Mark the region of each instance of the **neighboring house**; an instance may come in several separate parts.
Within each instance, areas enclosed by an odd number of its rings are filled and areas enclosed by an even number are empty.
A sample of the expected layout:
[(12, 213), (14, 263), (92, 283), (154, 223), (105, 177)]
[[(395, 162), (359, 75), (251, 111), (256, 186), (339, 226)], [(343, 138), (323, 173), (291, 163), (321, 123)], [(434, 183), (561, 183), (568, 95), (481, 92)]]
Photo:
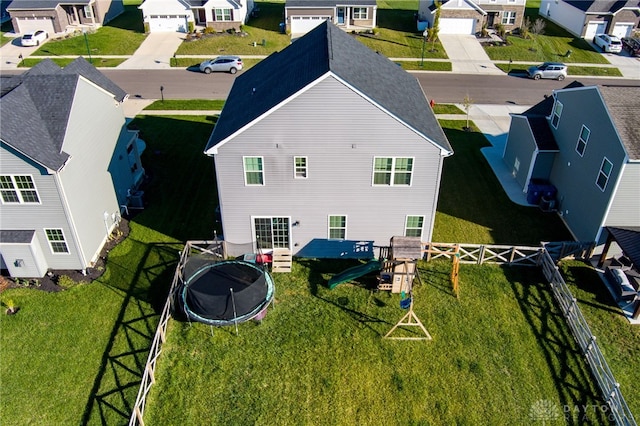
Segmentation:
[[(439, 34), (473, 34), (480, 33), (483, 27), (492, 28), (497, 24), (501, 24), (507, 32), (522, 27), (525, 9), (526, 0), (445, 0), (440, 2), (441, 6), (439, 25)], [(432, 27), (435, 19), (437, 0), (419, 0), (418, 22), (428, 22), (428, 27)]]
[(44, 30), (51, 34), (67, 32), (67, 29), (85, 27), (98, 28), (124, 12), (123, 0), (73, 0), (69, 1), (55, 0), (13, 0), (7, 8), (12, 20), (14, 32), (21, 34), (37, 30)]
[(254, 8), (254, 0), (238, 0), (234, 1), (226, 0), (146, 0), (138, 8), (142, 10), (145, 32), (190, 32), (196, 25), (210, 27), (218, 31), (224, 31), (230, 29), (240, 30), (240, 26), (245, 24)]
[(640, 2), (636, 0), (615, 1), (611, 0), (541, 0), (539, 11), (540, 15), (557, 24), (576, 36), (591, 40), (596, 34), (603, 33), (615, 35), (619, 37), (630, 37), (633, 31), (639, 29), (640, 21)]
[(286, 30), (295, 38), (300, 37), (324, 21), (329, 21), (346, 31), (362, 31), (375, 29), (377, 22), (377, 9), (376, 0), (348, 0), (344, 1), (332, 0), (287, 0), (285, 4), (285, 18)]
[(214, 158), (224, 239), (231, 245), (252, 243), (261, 249), (285, 248), (302, 257), (373, 257), (372, 244), (388, 246), (391, 236), (416, 236), (427, 242), (431, 239), (444, 158), (454, 153), (416, 79), (390, 60), (366, 47), (331, 23), (324, 22), (283, 50), (273, 54), (239, 76), (235, 82), (204, 152)]
[(620, 227), (640, 226), (640, 128), (637, 123), (640, 112), (640, 87), (593, 86), (585, 87), (577, 82), (553, 93), (554, 94), (521, 115), (513, 115), (503, 158), (516, 180), (526, 193), (533, 179), (545, 179), (557, 189), (556, 199), (558, 212), (576, 239), (586, 241), (604, 242), (603, 228), (607, 226)]
[(9, 270), (12, 277), (42, 277), (49, 270), (84, 270), (93, 264), (129, 200), (129, 191), (136, 189), (144, 174), (140, 160), (137, 132), (127, 130), (122, 105), (128, 95), (81, 57), (61, 69), (48, 58), (19, 76), (1, 79), (0, 120), (0, 268)]

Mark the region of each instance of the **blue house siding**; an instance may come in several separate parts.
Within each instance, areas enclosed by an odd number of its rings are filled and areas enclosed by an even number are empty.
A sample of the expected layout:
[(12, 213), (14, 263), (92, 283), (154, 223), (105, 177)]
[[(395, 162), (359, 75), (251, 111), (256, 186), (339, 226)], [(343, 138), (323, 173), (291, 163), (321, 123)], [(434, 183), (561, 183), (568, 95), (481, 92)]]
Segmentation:
[(503, 159), (505, 163), (518, 183), (526, 190), (529, 173), (532, 163), (535, 159), (536, 142), (535, 141), (526, 117), (518, 116), (512, 116), (511, 125), (506, 144)]

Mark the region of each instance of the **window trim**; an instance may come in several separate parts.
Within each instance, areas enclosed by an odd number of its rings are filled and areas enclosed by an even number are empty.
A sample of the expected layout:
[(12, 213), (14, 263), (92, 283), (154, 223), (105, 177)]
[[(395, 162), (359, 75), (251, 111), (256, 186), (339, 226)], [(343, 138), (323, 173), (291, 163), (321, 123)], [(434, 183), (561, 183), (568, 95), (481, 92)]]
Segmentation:
[[(347, 240), (348, 222), (348, 216), (345, 214), (331, 214), (327, 216), (327, 240), (342, 241)], [(344, 218), (344, 227), (331, 227), (331, 218), (333, 217)], [(344, 236), (341, 238), (331, 238), (331, 230), (344, 230)]]
[[(415, 230), (420, 229), (420, 234), (418, 237), (422, 238), (424, 231), (425, 222), (426, 218), (425, 215), (406, 215), (405, 217), (404, 236), (408, 236), (406, 231), (410, 229)], [(416, 218), (416, 217), (422, 219), (422, 223), (420, 228), (409, 228), (408, 225), (409, 218)]]
[[(294, 179), (308, 179), (309, 175), (308, 166), (308, 157), (306, 156), (294, 156), (293, 161), (294, 175)], [(304, 175), (298, 175), (299, 168), (297, 164), (297, 159), (304, 159), (304, 166), (300, 167), (300, 170), (303, 171)]]
[[(590, 130), (587, 126), (583, 125), (582, 125), (576, 146), (576, 152), (580, 155), (578, 156), (583, 157), (589, 140), (591, 131)], [(585, 129), (587, 132), (586, 140), (582, 138), (582, 134)], [(578, 149), (582, 146), (582, 150)]]
[[(213, 11), (213, 15), (215, 22), (233, 22), (233, 9), (229, 8), (214, 8)], [(225, 11), (229, 12), (228, 13), (229, 19), (225, 19)], [(219, 12), (222, 19), (218, 19), (219, 14)]]
[[(605, 155), (602, 162), (595, 182), (597, 187), (604, 193), (606, 189), (608, 184), (609, 179), (613, 170), (613, 164)], [(603, 170), (605, 163), (609, 163), (610, 167), (608, 174), (607, 172), (606, 174)], [(605, 176), (605, 181), (603, 185), (604, 186), (600, 186), (599, 181), (601, 176)]]
[[(372, 186), (379, 187), (395, 186), (404, 187), (411, 187), (413, 182), (413, 173), (415, 169), (415, 157), (404, 157), (382, 156), (374, 156), (373, 160), (372, 171)], [(395, 184), (396, 166), (396, 161), (399, 159), (411, 159), (411, 171), (409, 172), (410, 176), (408, 184)], [(390, 174), (391, 175), (389, 184), (376, 184), (375, 181), (376, 173), (383, 173), (383, 171), (376, 171), (376, 159), (392, 159)], [(408, 173), (406, 172), (400, 172), (403, 173)]]
[[(264, 160), (263, 156), (242, 156), (243, 166), (244, 186), (265, 186), (265, 179)], [(258, 171), (251, 170), (251, 171), (247, 170), (247, 166), (246, 159), (260, 159), (260, 167), (261, 167), (259, 171), (261, 175), (261, 183), (248, 183), (247, 176), (247, 172), (257, 173)]]
[(517, 12), (512, 10), (510, 12), (509, 10), (503, 12), (501, 22), (504, 25), (515, 25), (517, 14)]
[[(10, 178), (11, 188), (0, 188), (0, 201), (2, 205), (38, 205), (42, 204), (41, 200), (33, 175), (29, 174), (12, 175), (8, 174), (2, 174), (1, 176)], [(33, 187), (31, 188), (20, 188), (16, 179), (18, 177), (24, 177), (28, 178), (29, 182)], [(38, 201), (25, 201), (23, 194), (24, 191), (33, 191)], [(4, 192), (13, 192), (18, 200), (18, 202), (6, 201), (2, 193)]]
[[(551, 116), (551, 124), (553, 128), (557, 129), (560, 121), (563, 110), (563, 105), (561, 101), (560, 101), (556, 98), (553, 108)], [(555, 119), (555, 124), (554, 122)]]
[(254, 242), (256, 246), (255, 248), (258, 249), (258, 236), (256, 230), (256, 219), (269, 219), (271, 228), (271, 247), (267, 248), (261, 247), (260, 250), (273, 250), (276, 248), (284, 248), (282, 247), (274, 247), (274, 243), (273, 222), (274, 219), (287, 219), (287, 239), (288, 245), (285, 249), (291, 249), (292, 243), (292, 225), (293, 227), (291, 216), (279, 216), (259, 215), (256, 216), (251, 216), (251, 226), (253, 242)]
[(353, 7), (351, 13), (352, 11), (352, 16), (353, 20), (365, 20), (369, 19), (368, 8), (366, 7)]
[[(44, 228), (43, 230), (50, 249), (53, 255), (70, 255), (71, 253), (69, 249), (69, 245), (66, 240), (64, 232), (62, 228)], [(59, 232), (63, 240), (52, 240), (48, 231), (52, 231)], [(56, 251), (54, 248), (53, 243), (64, 244), (66, 251)]]

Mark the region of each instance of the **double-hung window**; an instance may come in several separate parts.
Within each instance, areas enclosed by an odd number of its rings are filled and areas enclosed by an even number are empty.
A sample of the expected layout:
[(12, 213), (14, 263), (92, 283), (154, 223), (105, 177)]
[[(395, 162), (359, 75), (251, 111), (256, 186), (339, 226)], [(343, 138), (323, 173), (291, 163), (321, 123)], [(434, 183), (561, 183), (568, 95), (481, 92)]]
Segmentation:
[(562, 112), (563, 108), (563, 104), (560, 101), (556, 99), (553, 109), (551, 123), (554, 128), (557, 128)]
[(502, 24), (505, 25), (513, 25), (515, 24), (516, 16), (516, 12), (514, 11), (504, 11), (502, 18)]
[(597, 186), (603, 191), (605, 191), (608, 181), (612, 171), (613, 165), (606, 157), (604, 157), (598, 175), (596, 182)]
[(330, 215), (328, 219), (328, 239), (338, 239), (342, 240), (346, 239), (347, 223), (347, 217), (343, 215)]
[(353, 19), (359, 19), (363, 20), (367, 19), (368, 15), (368, 11), (367, 8), (361, 7), (354, 7), (353, 10)]
[(424, 224), (424, 216), (406, 216), (405, 232), (405, 236), (410, 237), (422, 237), (422, 232)]
[(294, 157), (294, 179), (306, 179), (308, 176), (308, 166), (307, 157)]
[(37, 190), (34, 183), (32, 176), (26, 175), (0, 175), (0, 193), (3, 203), (12, 204), (36, 204), (40, 202)]
[(243, 157), (244, 169), (245, 181), (245, 185), (250, 186), (259, 186), (264, 185), (264, 178), (263, 157)]
[(232, 9), (226, 8), (216, 8), (215, 11), (215, 21), (232, 21)]
[(413, 163), (414, 159), (409, 157), (374, 157), (373, 185), (390, 186), (410, 186), (412, 181)]
[(586, 126), (582, 125), (582, 126), (577, 144), (576, 149), (577, 153), (582, 157), (583, 156), (589, 139), (590, 133), (590, 131)]
[(69, 251), (62, 229), (45, 229), (45, 233), (51, 249), (53, 253), (60, 254), (65, 253), (69, 253)]

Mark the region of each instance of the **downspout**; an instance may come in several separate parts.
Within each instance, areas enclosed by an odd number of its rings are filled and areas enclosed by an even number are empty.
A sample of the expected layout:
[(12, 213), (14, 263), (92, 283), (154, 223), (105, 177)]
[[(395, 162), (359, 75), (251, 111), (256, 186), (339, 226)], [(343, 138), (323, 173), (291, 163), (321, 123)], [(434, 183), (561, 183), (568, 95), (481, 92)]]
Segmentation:
[[(62, 183), (60, 180), (58, 172), (54, 172), (54, 181), (58, 190), (61, 199), (64, 212), (66, 217), (68, 221), (68, 225), (71, 231), (71, 237), (78, 251), (78, 255), (80, 259), (82, 266), (82, 270), (84, 274), (88, 264), (84, 255), (84, 251), (83, 249), (75, 227), (71, 213), (71, 210), (68, 204), (66, 194), (63, 187)], [(63, 169), (61, 167), (60, 171)]]

